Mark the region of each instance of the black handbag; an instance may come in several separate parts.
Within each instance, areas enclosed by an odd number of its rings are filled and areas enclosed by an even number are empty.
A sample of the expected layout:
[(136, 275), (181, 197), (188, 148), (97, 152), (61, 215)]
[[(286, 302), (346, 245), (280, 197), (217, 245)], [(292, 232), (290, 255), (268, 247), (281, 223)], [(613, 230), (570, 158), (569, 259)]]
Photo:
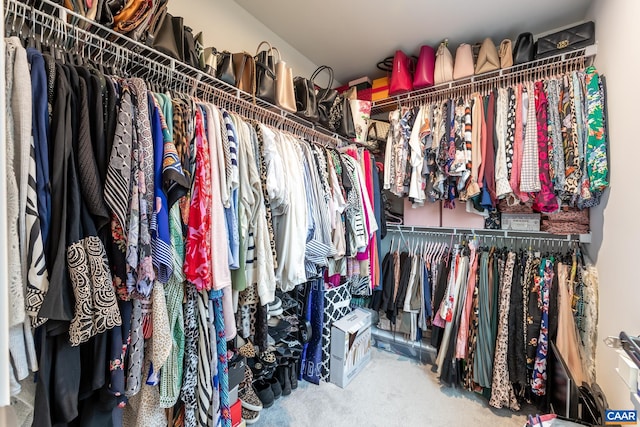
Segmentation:
[(536, 45), (536, 58), (542, 58), (560, 54), (566, 51), (570, 51), (582, 48), (591, 45), (595, 43), (595, 24), (592, 20), (585, 23), (538, 38)]
[(351, 108), (350, 100), (356, 97), (356, 89), (354, 87), (338, 95), (335, 99), (333, 107), (330, 113), (330, 117), (328, 129), (335, 132), (347, 138), (355, 138), (356, 134), (355, 125)]
[(173, 17), (170, 13), (165, 13), (161, 23), (158, 27), (156, 32), (153, 36), (152, 41), (152, 47), (165, 54), (179, 60), (183, 60), (184, 38), (182, 19), (181, 17)]
[(140, 41), (148, 45), (153, 47), (154, 45), (155, 38), (159, 31), (165, 17), (167, 13), (167, 9), (168, 1), (161, 1), (156, 4), (155, 9), (146, 29), (146, 31), (141, 37)]
[(219, 54), (217, 62), (216, 77), (220, 80), (230, 85), (235, 86), (236, 84), (236, 78), (233, 64), (232, 55), (229, 51), (224, 51)]
[(356, 133), (351, 106), (350, 99), (343, 95), (337, 97), (337, 102), (342, 104), (342, 113), (340, 122), (337, 131), (340, 135), (346, 138), (351, 139), (356, 138)]
[(526, 32), (519, 35), (516, 41), (513, 52), (513, 65), (523, 64), (534, 60), (535, 53), (535, 49), (533, 36), (531, 32)]
[(313, 81), (303, 77), (298, 76), (294, 78), (294, 88), (296, 104), (296, 114), (305, 119), (315, 123), (318, 122), (319, 117), (318, 112), (318, 108), (315, 87)]
[[(256, 75), (256, 95), (257, 97), (275, 105), (276, 81), (275, 66), (272, 46), (266, 41), (262, 41), (258, 46), (255, 57)], [(264, 44), (268, 45), (268, 50), (264, 50), (260, 51), (260, 47)]]
[(184, 53), (183, 61), (189, 65), (195, 68), (199, 68), (199, 60), (198, 55), (196, 49), (196, 45), (194, 36), (191, 28), (187, 26), (183, 26), (183, 44), (184, 42), (183, 55)]
[(331, 88), (334, 80), (333, 73), (333, 69), (327, 65), (322, 65), (315, 70), (311, 77), (311, 81), (314, 82), (315, 78), (324, 70), (329, 71), (330, 79), (327, 88), (320, 88), (317, 93), (317, 99), (319, 122), (322, 126), (330, 130), (335, 131), (336, 129), (331, 129), (331, 111), (338, 95), (337, 90)]

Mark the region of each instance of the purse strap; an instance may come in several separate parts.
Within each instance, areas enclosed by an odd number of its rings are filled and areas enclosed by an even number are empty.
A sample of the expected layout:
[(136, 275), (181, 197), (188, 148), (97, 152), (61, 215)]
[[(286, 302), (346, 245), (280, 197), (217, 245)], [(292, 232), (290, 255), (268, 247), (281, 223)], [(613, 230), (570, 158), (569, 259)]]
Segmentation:
[(394, 57), (393, 56), (389, 56), (380, 61), (376, 64), (376, 66), (379, 70), (391, 73), (393, 69), (393, 61)]
[(440, 56), (444, 54), (445, 51), (448, 47), (448, 39), (444, 39), (440, 44), (436, 53), (436, 56)]
[(276, 47), (271, 47), (271, 50), (275, 52), (277, 52), (278, 56), (278, 61), (277, 59), (276, 63), (281, 62), (282, 62), (281, 54), (278, 48)]
[(367, 140), (371, 139), (369, 137), (369, 136), (371, 133), (371, 129), (373, 129), (375, 134), (375, 141), (378, 141), (379, 138), (377, 128), (376, 123), (377, 122), (373, 121), (368, 125), (367, 130)]
[(314, 79), (324, 70), (327, 70), (330, 76), (329, 84), (328, 84), (327, 88), (330, 88), (329, 89), (333, 87), (334, 75), (333, 70), (330, 66), (322, 65), (315, 70), (310, 79), (315, 85)]
[(268, 41), (261, 41), (256, 50), (256, 56), (260, 51), (260, 49), (263, 44), (266, 44), (268, 47), (268, 49), (265, 49), (269, 52), (272, 52), (274, 48), (271, 45)]

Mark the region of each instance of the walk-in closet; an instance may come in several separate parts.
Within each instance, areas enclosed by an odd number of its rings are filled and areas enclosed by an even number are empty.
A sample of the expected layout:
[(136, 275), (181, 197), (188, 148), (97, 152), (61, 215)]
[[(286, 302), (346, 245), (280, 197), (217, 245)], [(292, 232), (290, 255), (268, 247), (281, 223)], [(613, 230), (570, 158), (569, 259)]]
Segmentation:
[(629, 46), (640, 37), (636, 21), (640, 8), (633, 0), (594, 0), (442, 3), (320, 2), (225, 0), (2, 0), (4, 38), (0, 84), (0, 349), (0, 426), (68, 427), (421, 426), (482, 425), (542, 427), (634, 423), (640, 406), (639, 296), (634, 286), (638, 232), (636, 213), (633, 74), (639, 65)]

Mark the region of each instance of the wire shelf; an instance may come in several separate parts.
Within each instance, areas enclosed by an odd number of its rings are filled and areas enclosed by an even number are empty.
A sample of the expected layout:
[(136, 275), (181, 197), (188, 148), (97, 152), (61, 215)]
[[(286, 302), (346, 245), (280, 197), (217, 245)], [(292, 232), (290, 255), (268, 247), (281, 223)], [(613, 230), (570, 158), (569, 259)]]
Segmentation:
[(105, 64), (123, 76), (142, 78), (151, 84), (214, 103), (220, 107), (239, 113), (249, 119), (254, 119), (318, 143), (339, 146), (349, 141), (341, 136), (226, 83), (198, 69), (160, 52), (149, 46), (110, 29), (48, 0), (31, 0), (27, 2), (19, 0), (4, 0), (5, 31), (10, 34), (32, 39), (42, 45), (55, 47), (61, 51), (98, 64)]
[(578, 243), (591, 243), (591, 234), (579, 234), (561, 235), (553, 234), (542, 231), (528, 231), (506, 230), (482, 229), (477, 229), (458, 227), (431, 227), (407, 226), (387, 223), (386, 226), (389, 232), (427, 235), (437, 237), (446, 237), (454, 235), (479, 236), (482, 237), (506, 239), (515, 239), (529, 241), (536, 241), (540, 242), (551, 241), (563, 243), (573, 242)]
[(597, 53), (597, 45), (595, 44), (583, 48), (544, 58), (506, 68), (480, 74), (425, 88), (389, 97), (372, 103), (371, 116), (394, 110), (402, 106), (414, 106), (433, 99), (466, 95), (476, 91), (485, 91), (530, 78), (541, 78), (559, 74), (576, 69), (585, 67), (590, 64)]

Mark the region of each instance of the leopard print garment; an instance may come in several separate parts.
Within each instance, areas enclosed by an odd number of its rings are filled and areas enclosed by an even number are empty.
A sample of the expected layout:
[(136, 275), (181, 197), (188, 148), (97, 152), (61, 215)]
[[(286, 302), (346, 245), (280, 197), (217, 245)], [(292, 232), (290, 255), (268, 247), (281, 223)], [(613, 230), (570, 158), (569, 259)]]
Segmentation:
[(519, 405), (510, 380), (507, 359), (509, 332), (508, 319), (509, 315), (511, 292), (511, 287), (515, 262), (515, 253), (509, 252), (502, 275), (501, 276), (502, 281), (499, 305), (499, 315), (498, 332), (495, 349), (494, 360), (490, 405), (497, 408), (508, 407), (513, 410), (520, 410)]

